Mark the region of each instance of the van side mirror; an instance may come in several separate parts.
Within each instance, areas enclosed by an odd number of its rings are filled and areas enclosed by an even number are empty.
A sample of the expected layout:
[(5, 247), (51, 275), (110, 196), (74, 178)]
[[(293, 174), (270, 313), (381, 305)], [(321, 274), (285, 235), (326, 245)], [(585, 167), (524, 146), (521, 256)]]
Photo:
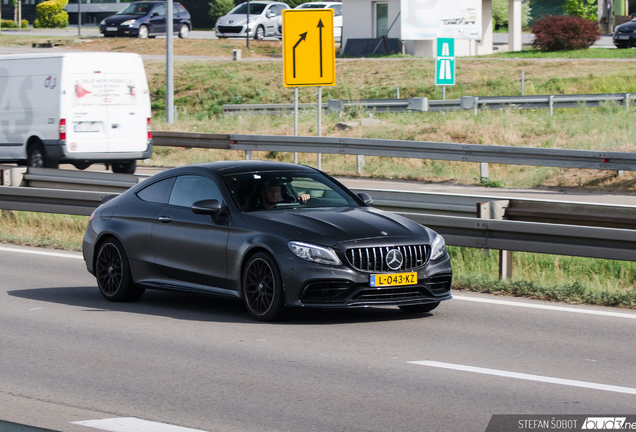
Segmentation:
[(158, 12), (154, 12), (149, 16), (154, 17), (159, 16), (159, 13)]
[(365, 204), (370, 205), (373, 203), (373, 199), (372, 198), (369, 194), (365, 193), (361, 192), (363, 193), (359, 193), (358, 196)]
[(223, 211), (223, 207), (222, 203), (215, 199), (208, 199), (195, 202), (191, 207), (191, 211), (195, 214), (200, 214), (207, 215), (211, 216), (212, 220), (217, 222)]

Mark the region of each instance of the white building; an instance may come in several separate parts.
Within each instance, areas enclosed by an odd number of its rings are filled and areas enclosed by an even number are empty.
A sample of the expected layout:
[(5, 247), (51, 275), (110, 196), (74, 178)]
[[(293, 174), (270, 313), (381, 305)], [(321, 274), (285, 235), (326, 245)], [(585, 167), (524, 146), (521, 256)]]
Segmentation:
[[(368, 39), (379, 38), (385, 35), (389, 38), (395, 38), (403, 41), (405, 53), (418, 56), (435, 57), (435, 39), (408, 40), (402, 37), (402, 20), (401, 11), (404, 0), (343, 0), (343, 25), (342, 46), (344, 47), (348, 39)], [(481, 0), (481, 32), (479, 40), (460, 39), (456, 38), (455, 45), (455, 52), (457, 56), (489, 54), (493, 52), (493, 39), (492, 0)], [(509, 34), (509, 49), (513, 51), (521, 51), (521, 8), (522, 0), (509, 0), (510, 29)], [(454, 1), (456, 0), (409, 0), (414, 3), (421, 2)]]

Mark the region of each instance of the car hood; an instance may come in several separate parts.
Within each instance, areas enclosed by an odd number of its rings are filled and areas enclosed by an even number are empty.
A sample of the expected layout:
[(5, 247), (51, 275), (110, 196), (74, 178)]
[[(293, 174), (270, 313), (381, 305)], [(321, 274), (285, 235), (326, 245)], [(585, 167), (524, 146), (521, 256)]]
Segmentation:
[(142, 18), (142, 16), (138, 15), (114, 15), (107, 18), (106, 17), (105, 23), (109, 25), (117, 25), (129, 20), (132, 19), (136, 20)]
[(627, 32), (636, 30), (636, 22), (629, 22), (619, 26), (617, 29), (617, 31)]
[[(245, 24), (247, 20), (247, 15), (243, 14), (232, 14), (221, 17), (218, 21), (220, 25), (238, 25)], [(256, 15), (250, 14), (250, 19), (261, 15)]]
[(312, 209), (293, 209), (273, 210), (243, 213), (242, 219), (256, 230), (271, 233), (275, 232), (280, 236), (290, 240), (304, 241), (332, 247), (340, 243), (356, 242), (371, 239), (381, 239), (382, 243), (391, 241), (396, 238), (408, 238), (412, 241), (429, 241), (428, 231), (424, 227), (410, 220), (395, 214), (372, 208), (346, 208)]

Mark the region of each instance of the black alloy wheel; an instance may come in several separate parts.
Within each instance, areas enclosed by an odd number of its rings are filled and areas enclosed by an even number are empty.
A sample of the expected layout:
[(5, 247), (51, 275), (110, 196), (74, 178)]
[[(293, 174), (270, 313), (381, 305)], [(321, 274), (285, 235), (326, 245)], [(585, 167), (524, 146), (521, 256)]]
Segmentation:
[(401, 310), (407, 313), (422, 313), (429, 312), (433, 310), (439, 306), (440, 302), (435, 302), (431, 303), (416, 305), (408, 305), (398, 306)]
[(27, 156), (27, 167), (39, 168), (43, 167), (50, 168), (59, 168), (59, 162), (55, 161), (51, 161), (47, 156), (46, 152), (43, 145), (39, 143), (32, 144), (28, 147)]
[(245, 268), (243, 276), (243, 294), (246, 307), (251, 316), (260, 321), (273, 321), (281, 318), (285, 311), (283, 296), (282, 280), (277, 266), (271, 256), (260, 251), (250, 258)]
[(135, 286), (132, 280), (130, 268), (127, 256), (122, 245), (118, 240), (112, 238), (107, 240), (100, 248), (95, 263), (95, 272), (97, 283), (101, 293), (107, 300), (115, 302), (136, 301), (142, 296), (145, 291), (143, 287)]

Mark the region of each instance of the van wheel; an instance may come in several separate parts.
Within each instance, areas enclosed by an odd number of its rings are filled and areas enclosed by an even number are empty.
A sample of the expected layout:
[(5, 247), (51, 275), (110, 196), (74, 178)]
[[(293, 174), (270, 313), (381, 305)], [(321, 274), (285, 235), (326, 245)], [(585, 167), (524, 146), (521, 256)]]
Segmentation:
[(143, 25), (139, 27), (138, 38), (143, 39), (144, 39), (148, 38), (149, 34), (149, 30), (147, 26), (145, 25)]
[(112, 164), (112, 172), (117, 173), (134, 174), (136, 167), (136, 160), (131, 160), (133, 161), (121, 162), (117, 162)]
[(77, 170), (84, 170), (88, 168), (88, 167), (92, 165), (93, 164), (87, 161), (77, 161), (79, 162), (74, 162), (73, 164)]
[(27, 166), (29, 167), (40, 168), (44, 167), (51, 168), (59, 168), (59, 162), (49, 160), (43, 147), (41, 143), (36, 143), (29, 146), (27, 154)]

